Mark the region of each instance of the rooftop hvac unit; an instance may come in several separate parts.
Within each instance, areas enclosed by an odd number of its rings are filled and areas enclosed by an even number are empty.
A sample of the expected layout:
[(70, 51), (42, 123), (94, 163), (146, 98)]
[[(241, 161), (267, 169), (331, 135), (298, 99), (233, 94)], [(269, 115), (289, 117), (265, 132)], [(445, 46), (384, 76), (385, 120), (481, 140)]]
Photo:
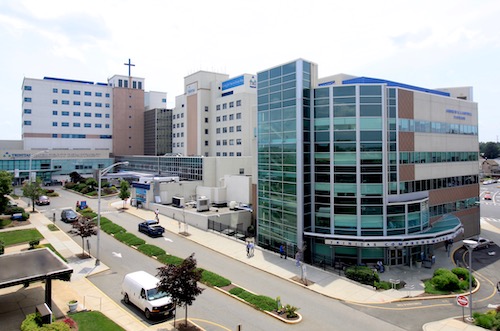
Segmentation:
[(201, 197), (197, 199), (197, 210), (198, 212), (207, 211), (209, 210), (209, 202), (208, 198), (205, 197)]
[(185, 204), (185, 199), (182, 197), (172, 197), (172, 205), (175, 207), (180, 208), (184, 208)]

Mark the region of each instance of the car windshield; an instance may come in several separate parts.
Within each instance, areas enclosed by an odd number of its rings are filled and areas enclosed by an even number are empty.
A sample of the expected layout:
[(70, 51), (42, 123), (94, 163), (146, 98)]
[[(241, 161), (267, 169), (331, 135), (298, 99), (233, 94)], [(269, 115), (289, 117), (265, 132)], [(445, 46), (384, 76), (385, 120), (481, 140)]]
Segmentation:
[(165, 297), (169, 296), (168, 295), (167, 293), (162, 291), (157, 291), (159, 290), (155, 288), (153, 289), (147, 290), (147, 296), (150, 301), (158, 299)]
[(66, 217), (67, 217), (71, 218), (76, 217), (76, 213), (72, 210), (68, 210), (64, 213), (66, 213)]

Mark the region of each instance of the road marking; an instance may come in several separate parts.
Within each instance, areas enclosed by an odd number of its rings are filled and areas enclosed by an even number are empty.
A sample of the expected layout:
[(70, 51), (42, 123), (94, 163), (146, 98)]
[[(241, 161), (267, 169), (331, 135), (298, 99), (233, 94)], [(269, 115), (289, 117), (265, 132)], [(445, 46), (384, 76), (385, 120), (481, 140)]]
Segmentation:
[(173, 242), (173, 240), (169, 238), (167, 238), (165, 236), (164, 240), (168, 242)]
[(122, 258), (122, 254), (120, 253), (112, 252), (112, 255), (115, 257)]
[[(196, 321), (209, 324), (212, 325), (217, 326), (224, 330), (231, 331), (233, 331), (232, 330), (221, 325), (217, 323), (210, 321), (202, 319), (194, 318), (189, 317), (191, 318), (187, 318), (192, 321)], [(182, 321), (179, 322), (182, 323)]]
[(496, 222), (500, 222), (500, 220), (495, 218), (485, 217), (480, 217), (480, 221)]

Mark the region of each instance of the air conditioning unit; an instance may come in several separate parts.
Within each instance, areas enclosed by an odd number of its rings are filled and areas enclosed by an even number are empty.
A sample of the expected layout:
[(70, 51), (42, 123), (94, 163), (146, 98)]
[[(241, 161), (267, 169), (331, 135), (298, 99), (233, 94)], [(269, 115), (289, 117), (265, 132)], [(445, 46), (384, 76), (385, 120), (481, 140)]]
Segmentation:
[(172, 205), (175, 207), (180, 208), (184, 208), (185, 204), (185, 199), (182, 197), (174, 197), (176, 196), (172, 197)]
[(201, 197), (197, 199), (197, 210), (198, 212), (207, 211), (209, 210), (209, 202), (208, 198), (205, 197)]

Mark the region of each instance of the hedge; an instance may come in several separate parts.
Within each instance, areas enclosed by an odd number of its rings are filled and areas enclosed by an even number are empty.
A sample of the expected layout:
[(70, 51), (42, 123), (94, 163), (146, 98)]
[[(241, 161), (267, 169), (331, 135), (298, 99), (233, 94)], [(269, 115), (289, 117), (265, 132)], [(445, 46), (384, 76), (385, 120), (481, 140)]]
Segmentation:
[(262, 310), (269, 311), (273, 311), (276, 307), (276, 300), (266, 296), (253, 294), (239, 287), (235, 287), (228, 292), (240, 298), (249, 303)]
[(139, 246), (145, 244), (145, 240), (142, 239), (131, 233), (127, 232), (120, 232), (115, 234), (115, 238), (121, 242), (122, 242), (130, 246)]
[(219, 275), (207, 270), (201, 269), (202, 271), (202, 275), (201, 282), (209, 286), (218, 287), (222, 287), (227, 286), (231, 284), (231, 281)]
[(158, 256), (166, 254), (165, 250), (162, 249), (154, 245), (146, 244), (142, 245), (140, 245), (137, 249), (143, 253), (149, 256)]

